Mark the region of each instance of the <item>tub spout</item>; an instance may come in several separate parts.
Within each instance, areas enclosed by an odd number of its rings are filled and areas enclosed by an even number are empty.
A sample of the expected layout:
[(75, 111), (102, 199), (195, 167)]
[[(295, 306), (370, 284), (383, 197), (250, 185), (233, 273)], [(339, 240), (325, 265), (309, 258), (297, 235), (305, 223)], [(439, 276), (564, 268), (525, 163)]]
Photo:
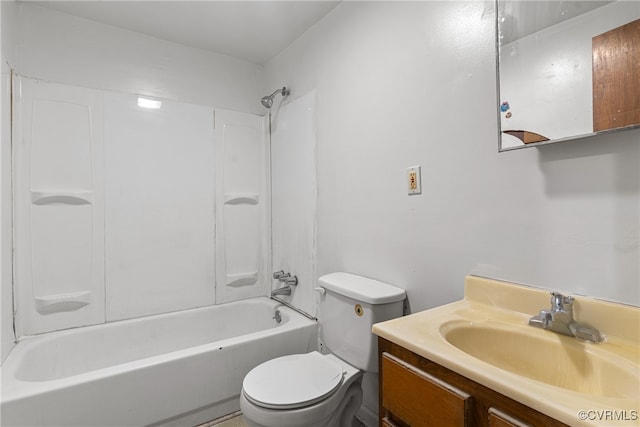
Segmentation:
[(291, 295), (291, 286), (288, 285), (283, 287), (273, 290), (271, 293), (271, 296), (286, 295)]

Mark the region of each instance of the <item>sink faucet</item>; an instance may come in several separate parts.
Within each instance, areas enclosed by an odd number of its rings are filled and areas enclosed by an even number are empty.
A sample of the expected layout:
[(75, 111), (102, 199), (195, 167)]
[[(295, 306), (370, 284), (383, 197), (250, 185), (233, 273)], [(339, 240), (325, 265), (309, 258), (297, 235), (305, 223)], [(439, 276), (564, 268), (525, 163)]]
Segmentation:
[(573, 319), (573, 304), (574, 298), (557, 292), (551, 292), (551, 310), (541, 310), (538, 315), (534, 316), (529, 319), (529, 325), (536, 327), (553, 331), (559, 333), (595, 343), (603, 341), (604, 337), (596, 329), (580, 324)]

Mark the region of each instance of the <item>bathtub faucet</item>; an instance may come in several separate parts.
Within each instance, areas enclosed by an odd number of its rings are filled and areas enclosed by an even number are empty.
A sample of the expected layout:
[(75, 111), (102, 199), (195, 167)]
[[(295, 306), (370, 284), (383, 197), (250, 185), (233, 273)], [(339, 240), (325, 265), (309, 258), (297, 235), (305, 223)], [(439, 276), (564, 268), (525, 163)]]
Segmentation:
[(297, 276), (291, 276), (291, 274), (282, 270), (273, 273), (273, 278), (278, 281), (284, 283), (285, 286), (271, 291), (271, 295), (272, 297), (280, 295), (291, 295), (292, 291), (292, 286), (297, 286), (298, 282)]
[(271, 292), (271, 296), (286, 295), (291, 295), (291, 287), (290, 285), (286, 285), (286, 286), (276, 289)]
[(285, 285), (292, 286), (296, 286), (298, 285), (298, 281), (297, 276), (291, 276), (291, 274), (287, 272), (286, 273), (282, 270), (273, 273), (273, 278), (278, 281), (284, 283)]

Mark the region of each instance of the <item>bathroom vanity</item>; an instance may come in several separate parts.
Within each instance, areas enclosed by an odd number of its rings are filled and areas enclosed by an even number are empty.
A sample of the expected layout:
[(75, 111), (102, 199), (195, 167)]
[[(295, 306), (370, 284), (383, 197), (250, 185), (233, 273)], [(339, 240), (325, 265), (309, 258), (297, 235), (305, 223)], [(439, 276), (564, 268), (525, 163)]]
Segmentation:
[(383, 338), (379, 338), (379, 356), (381, 377), (380, 386), (380, 410), (381, 425), (389, 427), (418, 426), (482, 426), (499, 427), (532, 425), (553, 427), (566, 425), (478, 383)]
[(531, 326), (528, 321), (550, 306), (550, 295), (547, 291), (469, 275), (465, 281), (465, 298), (457, 302), (374, 325), (373, 332), (378, 335), (380, 383), (380, 426), (392, 427), (449, 426), (638, 426), (640, 410), (640, 308), (579, 297), (575, 298), (573, 315), (576, 323), (597, 328), (606, 340), (597, 344)]

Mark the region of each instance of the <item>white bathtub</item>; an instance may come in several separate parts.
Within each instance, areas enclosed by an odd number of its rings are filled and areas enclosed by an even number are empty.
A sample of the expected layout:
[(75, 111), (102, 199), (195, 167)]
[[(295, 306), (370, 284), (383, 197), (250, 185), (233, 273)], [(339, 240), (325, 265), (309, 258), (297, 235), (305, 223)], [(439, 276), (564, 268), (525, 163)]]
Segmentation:
[[(52, 333), (23, 339), (12, 351), (2, 366), (1, 399), (0, 414), (2, 427), (18, 425), (39, 426), (123, 426), (168, 425), (191, 426), (239, 410), (238, 399), (244, 375), (259, 363), (281, 355), (306, 352), (316, 348), (316, 323), (266, 297), (214, 306)], [(283, 319), (279, 325), (273, 318), (277, 308)]]

